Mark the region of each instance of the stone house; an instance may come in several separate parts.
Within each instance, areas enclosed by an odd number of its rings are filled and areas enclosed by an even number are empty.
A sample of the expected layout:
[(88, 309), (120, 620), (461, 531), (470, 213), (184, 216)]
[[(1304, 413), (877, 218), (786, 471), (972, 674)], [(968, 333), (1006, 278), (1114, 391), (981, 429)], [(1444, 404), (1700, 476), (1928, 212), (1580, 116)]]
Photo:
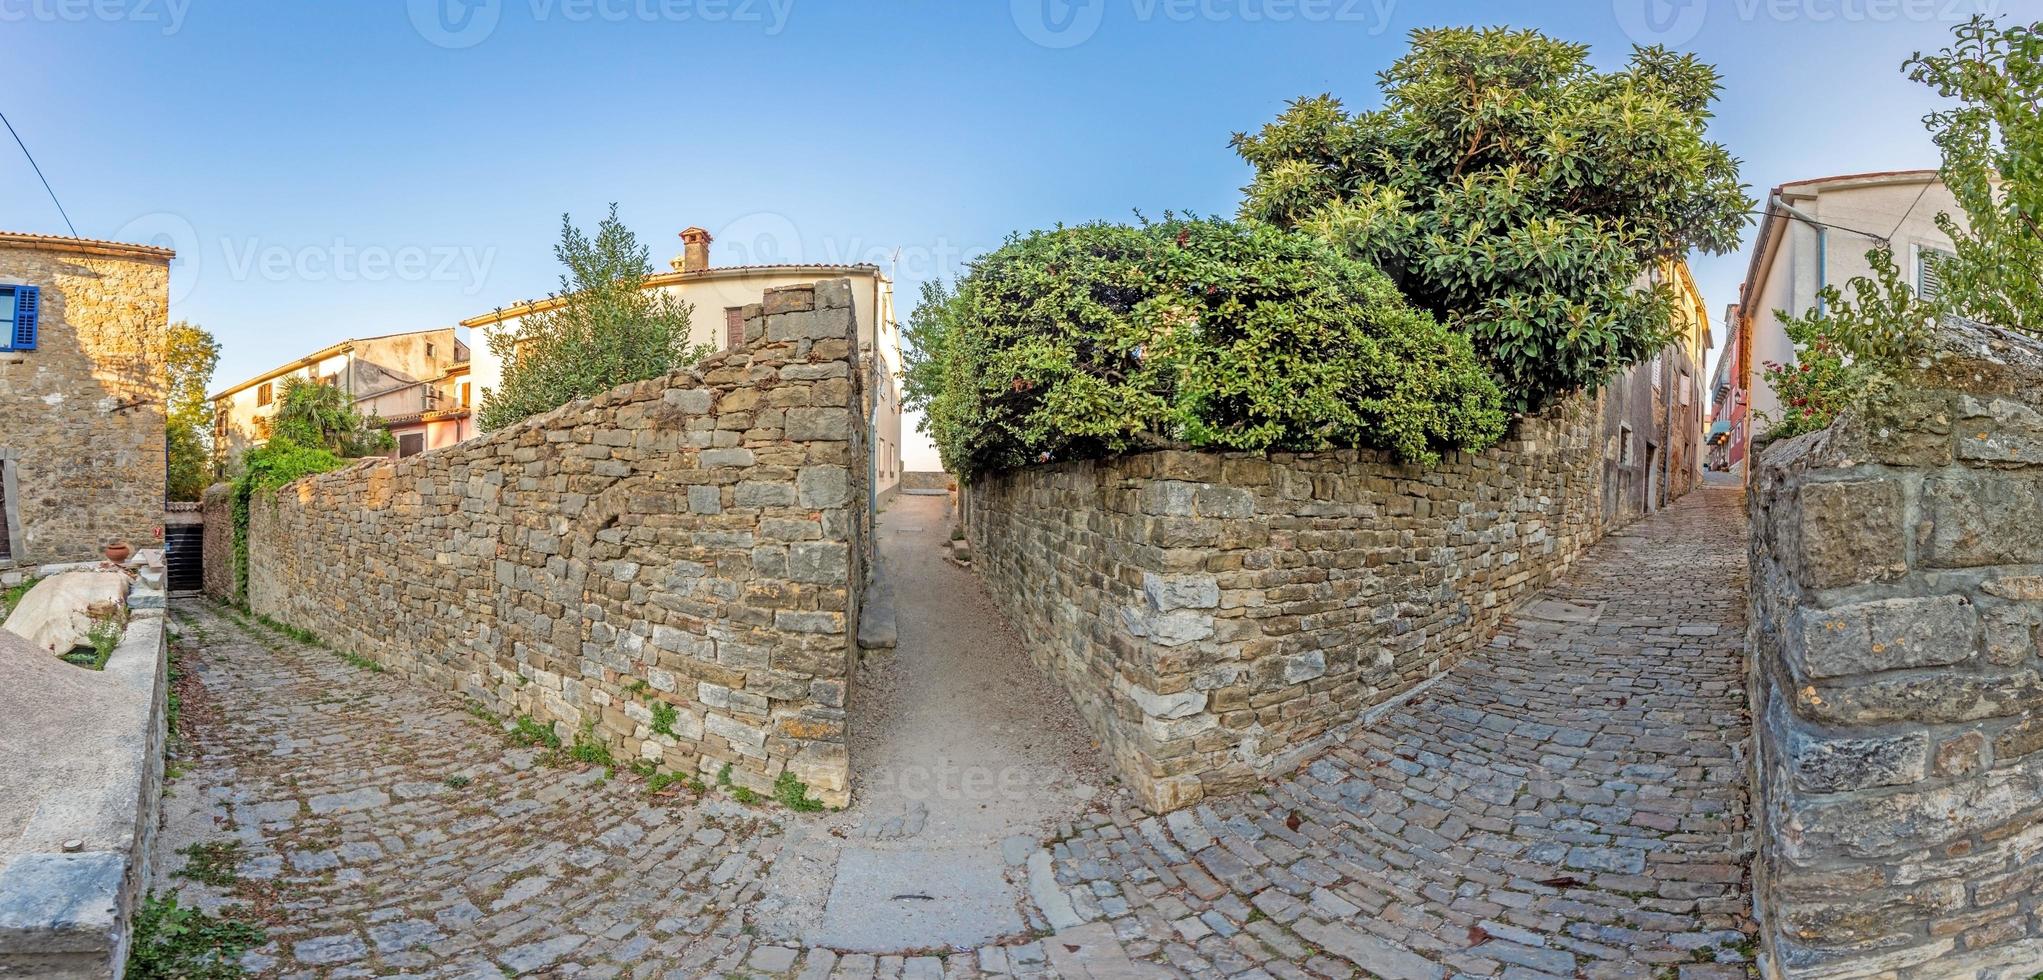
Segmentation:
[(438, 408), (439, 383), (456, 365), (468, 363), (469, 350), (453, 327), (447, 327), (342, 341), (247, 379), (212, 396), (214, 407), (214, 452), (222, 464), (269, 440), (271, 423), (288, 378), (340, 386), (353, 400), (358, 413), (386, 418), (421, 413)]
[(1674, 341), (1646, 361), (1629, 368), (1602, 390), (1604, 430), (1604, 509), (1613, 520), (1621, 520), (1658, 511), (1699, 484), (1704, 450), (1702, 367), (1713, 342), (1706, 307), (1685, 263), (1669, 262), (1650, 272), (1648, 282), (1671, 286), (1675, 294)]
[[(698, 226), (680, 232), (684, 253), (670, 261), (672, 271), (647, 277), (646, 288), (663, 290), (691, 307), (690, 343), (722, 351), (742, 344), (743, 308), (768, 290), (802, 285), (823, 279), (848, 278), (852, 283), (866, 381), (871, 480), (876, 505), (882, 505), (898, 491), (902, 471), (902, 411), (899, 379), (903, 368), (899, 324), (894, 311), (892, 280), (873, 264), (787, 264), (716, 266), (711, 263), (712, 234)], [(556, 308), (563, 302), (557, 297), (518, 303), (460, 322), (475, 331), (472, 380), (479, 407), (502, 382), (503, 364), (489, 348), (489, 335), (515, 331), (523, 316)]]
[(167, 326), (170, 250), (148, 246), (36, 234), (0, 233), (0, 570), (92, 558), (111, 540), (124, 539), (140, 549), (160, 542), (166, 478), (164, 346)]
[(1889, 246), (1904, 277), (1918, 291), (1934, 291), (1937, 287), (1930, 260), (1953, 249), (1952, 241), (1936, 225), (1937, 215), (1950, 214), (1962, 230), (1966, 217), (1933, 169), (1832, 176), (1785, 183), (1770, 192), (1738, 301), (1726, 316), (1726, 347), (1721, 360), (1732, 368), (1717, 380), (1713, 421), (1724, 425), (1712, 433), (1719, 469), (1743, 475), (1750, 440), (1766, 431), (1768, 416), (1778, 417), (1781, 403), (1763, 377), (1767, 363), (1793, 364), (1796, 353), (1776, 314), (1800, 315), (1818, 307), (1818, 295), (1825, 286), (1843, 289), (1850, 280), (1873, 272), (1865, 253), (1882, 245)]

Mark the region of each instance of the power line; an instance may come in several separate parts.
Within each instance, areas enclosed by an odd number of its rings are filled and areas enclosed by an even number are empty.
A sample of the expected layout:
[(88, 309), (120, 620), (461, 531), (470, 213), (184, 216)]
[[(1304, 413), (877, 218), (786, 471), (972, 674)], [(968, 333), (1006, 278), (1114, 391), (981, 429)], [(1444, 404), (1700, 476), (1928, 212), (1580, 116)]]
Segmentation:
[(23, 141), (1, 111), (0, 113), (0, 124), (4, 124), (20, 148), (63, 218), (73, 238), (80, 237), (49, 183)]

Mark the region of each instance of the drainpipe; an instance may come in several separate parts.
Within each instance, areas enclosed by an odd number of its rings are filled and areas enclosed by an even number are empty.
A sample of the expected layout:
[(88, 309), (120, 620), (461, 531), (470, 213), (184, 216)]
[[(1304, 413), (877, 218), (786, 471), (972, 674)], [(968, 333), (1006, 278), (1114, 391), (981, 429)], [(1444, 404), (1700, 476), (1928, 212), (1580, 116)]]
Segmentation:
[(1771, 199), (1771, 205), (1778, 208), (1785, 214), (1810, 226), (1816, 232), (1817, 254), (1817, 294), (1816, 309), (1819, 317), (1825, 314), (1824, 291), (1827, 286), (1827, 228), (1815, 219), (1801, 211), (1787, 204), (1777, 192)]

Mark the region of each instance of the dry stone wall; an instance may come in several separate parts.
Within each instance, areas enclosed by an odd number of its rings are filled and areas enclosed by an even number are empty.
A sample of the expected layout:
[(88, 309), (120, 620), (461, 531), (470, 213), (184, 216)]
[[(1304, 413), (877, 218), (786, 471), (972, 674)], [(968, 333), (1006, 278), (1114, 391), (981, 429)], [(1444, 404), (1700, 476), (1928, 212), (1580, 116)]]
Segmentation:
[(249, 540), (250, 607), (423, 683), (474, 698), (501, 715), (528, 715), (553, 727), (562, 740), (596, 737), (622, 760), (652, 760), (666, 770), (714, 776), (727, 765), (736, 784), (769, 793), (781, 772), (792, 772), (823, 803), (843, 806), (849, 794), (845, 715), (869, 519), (854, 315), (848, 280), (775, 290), (744, 311), (746, 343), (685, 371), (626, 386), (469, 442), (399, 460), (378, 460), (295, 482), (251, 506)]
[(1174, 810), (1209, 796), (1244, 790), (1300, 764), (1387, 701), (1440, 674), (1489, 639), (1514, 602), (1556, 579), (1604, 530), (1599, 401), (1584, 397), (1522, 424), (1509, 442), (1479, 454), (1455, 454), (1436, 467), (1404, 466), (1371, 452), (1224, 454), (1168, 451), (1032, 468), (980, 480), (971, 487), (968, 515), (974, 558), (1038, 665), (1059, 680), (1108, 747), (1117, 770), (1152, 810)]
[(1755, 469), (1752, 497), (1751, 694), (1757, 729), (1753, 782), (1761, 833), (1755, 883), (1769, 977), (2029, 977), (2043, 967), (2043, 663), (2037, 655), (2043, 620), (2043, 344), (1977, 325), (1949, 323), (1923, 369), (1865, 414), (1764, 450)]

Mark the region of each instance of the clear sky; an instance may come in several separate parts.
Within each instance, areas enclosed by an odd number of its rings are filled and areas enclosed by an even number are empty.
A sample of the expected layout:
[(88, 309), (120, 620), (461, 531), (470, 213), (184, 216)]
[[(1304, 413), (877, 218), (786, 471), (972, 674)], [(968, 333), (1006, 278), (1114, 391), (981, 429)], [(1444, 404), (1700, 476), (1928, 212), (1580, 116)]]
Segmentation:
[[(1697, 51), (1725, 75), (1713, 134), (1741, 158), (1755, 198), (1783, 180), (1936, 164), (1919, 119), (1935, 101), (1898, 70), (1911, 51), (1943, 47), (1952, 25), (1981, 9), (2024, 20), (2043, 19), (2043, 0), (1604, 0), (1500, 3), (1399, 0), (238, 0), (0, 0), (0, 100), (83, 236), (173, 245), (172, 315), (207, 326), (226, 346), (215, 389), (347, 337), (439, 326), (554, 289), (559, 271), (551, 252), (563, 211), (591, 225), (610, 201), (663, 264), (689, 224), (716, 233), (715, 261), (897, 261), (897, 296), (905, 315), (922, 280), (954, 271), (1014, 230), (1167, 211), (1232, 214), (1249, 172), (1227, 146), (1232, 132), (1261, 126), (1296, 96), (1332, 91), (1357, 108), (1377, 103), (1375, 74), (1405, 50), (1407, 30), (1435, 24), (1514, 24), (1590, 44), (1597, 64), (1620, 64), (1635, 40)], [(0, 141), (0, 229), (63, 234), (66, 227), (19, 152)], [(1744, 255), (1693, 259), (1714, 320), (1735, 294)]]

